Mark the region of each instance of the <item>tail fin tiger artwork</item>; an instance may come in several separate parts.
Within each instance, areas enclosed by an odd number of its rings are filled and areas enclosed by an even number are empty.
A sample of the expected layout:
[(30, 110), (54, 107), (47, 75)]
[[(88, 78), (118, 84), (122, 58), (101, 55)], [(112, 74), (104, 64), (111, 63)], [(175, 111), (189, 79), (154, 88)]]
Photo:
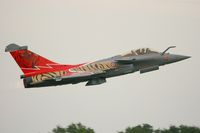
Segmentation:
[(7, 46), (5, 51), (10, 53), (23, 72), (24, 74), (36, 72), (39, 70), (44, 69), (49, 69), (50, 67), (46, 65), (48, 64), (58, 64), (45, 58), (37, 54), (36, 54), (29, 50), (27, 50), (27, 46), (25, 46), (21, 47), (15, 44), (11, 44)]
[(84, 63), (73, 65), (65, 65), (57, 63), (39, 55), (29, 50), (27, 46), (20, 46), (16, 44), (10, 44), (5, 48), (5, 52), (9, 52), (12, 56), (21, 69), (24, 74), (21, 77), (24, 81), (25, 88), (52, 86), (67, 84), (76, 84), (82, 82), (87, 82), (86, 86), (92, 85), (96, 85), (101, 84), (106, 82), (106, 78), (108, 78), (122, 75), (135, 72), (136, 71), (140, 71), (140, 73), (143, 73), (151, 71), (158, 70), (160, 66), (171, 63), (190, 58), (189, 56), (177, 55), (166, 53), (169, 49), (174, 47), (167, 48), (164, 52), (160, 52), (154, 51), (148, 48), (137, 49), (127, 53), (127, 54), (113, 56), (113, 57), (89, 63)]
[(6, 47), (5, 52), (10, 52), (11, 55), (14, 59), (24, 74), (24, 75), (28, 76), (38, 74), (45, 72), (53, 71), (58, 70), (66, 69), (67, 68), (72, 67), (72, 65), (64, 65), (57, 63), (54, 62), (39, 55), (29, 50), (27, 46), (20, 46), (16, 44), (11, 44)]

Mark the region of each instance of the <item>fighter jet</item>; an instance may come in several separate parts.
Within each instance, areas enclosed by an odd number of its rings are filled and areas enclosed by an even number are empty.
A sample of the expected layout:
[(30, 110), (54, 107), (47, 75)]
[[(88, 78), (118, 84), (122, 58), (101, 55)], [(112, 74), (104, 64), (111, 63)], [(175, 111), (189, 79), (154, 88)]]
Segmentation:
[(105, 83), (107, 78), (123, 75), (131, 73), (138, 71), (142, 74), (148, 72), (156, 70), (161, 66), (179, 61), (190, 58), (190, 56), (178, 55), (167, 53), (170, 48), (174, 48), (175, 46), (168, 47), (167, 49), (162, 52), (158, 52), (150, 49), (151, 48), (142, 48), (134, 50), (124, 54), (118, 55), (108, 58), (92, 62), (73, 65), (65, 64), (61, 64), (54, 62), (39, 55), (29, 50), (27, 46), (21, 46), (14, 44), (10, 44), (5, 48), (5, 52), (10, 52), (10, 53), (21, 69), (24, 75), (19, 76), (23, 79), (24, 87), (27, 88), (53, 86), (68, 84), (76, 84), (82, 82), (87, 82), (85, 86), (97, 85)]

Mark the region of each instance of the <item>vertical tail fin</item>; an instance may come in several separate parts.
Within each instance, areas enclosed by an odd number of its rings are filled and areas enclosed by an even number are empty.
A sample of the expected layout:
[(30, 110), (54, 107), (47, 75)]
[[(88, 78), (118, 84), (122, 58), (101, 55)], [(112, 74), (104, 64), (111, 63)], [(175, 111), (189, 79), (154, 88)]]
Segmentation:
[(23, 72), (26, 76), (26, 74), (38, 72), (43, 71), (50, 69), (52, 69), (51, 65), (60, 65), (43, 57), (29, 50), (27, 46), (20, 46), (15, 44), (11, 44), (6, 47), (5, 52), (10, 52), (10, 53)]

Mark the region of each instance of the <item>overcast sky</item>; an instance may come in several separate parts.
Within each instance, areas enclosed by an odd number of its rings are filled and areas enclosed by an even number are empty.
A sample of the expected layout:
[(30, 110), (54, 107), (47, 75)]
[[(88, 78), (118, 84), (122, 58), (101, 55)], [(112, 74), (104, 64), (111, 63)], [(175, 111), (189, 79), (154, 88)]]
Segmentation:
[[(72, 123), (80, 122), (87, 126), (94, 128), (97, 133), (115, 133), (126, 128), (127, 126), (148, 123), (152, 125), (156, 128), (166, 128), (172, 124), (178, 125), (182, 124), (200, 126), (200, 63), (199, 59), (200, 55), (200, 0), (88, 0), (0, 0), (0, 67), (1, 65), (0, 74), (0, 133), (46, 133), (52, 130), (57, 125), (66, 126)], [(60, 63), (73, 64), (96, 60), (112, 56), (129, 51), (129, 50), (144, 47), (149, 47), (161, 51), (171, 45), (175, 45), (178, 47), (169, 51), (172, 53), (193, 56), (190, 59), (161, 67), (159, 71), (142, 74), (136, 73), (109, 79), (106, 84), (97, 86), (85, 87), (85, 83), (73, 85), (66, 85), (55, 87), (48, 87), (36, 89), (24, 89), (22, 81), (19, 77), (22, 73), (15, 62), (8, 53), (4, 52), (5, 46), (11, 43), (16, 43), (20, 45), (28, 45), (31, 50), (52, 60)]]

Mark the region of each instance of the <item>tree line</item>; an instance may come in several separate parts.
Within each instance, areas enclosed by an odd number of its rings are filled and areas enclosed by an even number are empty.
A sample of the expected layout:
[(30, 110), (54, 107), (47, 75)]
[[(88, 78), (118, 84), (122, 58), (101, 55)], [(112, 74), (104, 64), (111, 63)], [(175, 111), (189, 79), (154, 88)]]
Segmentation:
[[(154, 129), (151, 125), (147, 124), (144, 124), (135, 126), (131, 127), (127, 127), (125, 130), (116, 132), (119, 133), (200, 133), (200, 128), (198, 127), (192, 126), (188, 126), (184, 125), (176, 126), (173, 125), (166, 129)], [(73, 122), (72, 124), (66, 127), (57, 126), (56, 128), (52, 129), (52, 132), (50, 133), (95, 133), (94, 129), (90, 128), (85, 126), (80, 123), (74, 124)]]

